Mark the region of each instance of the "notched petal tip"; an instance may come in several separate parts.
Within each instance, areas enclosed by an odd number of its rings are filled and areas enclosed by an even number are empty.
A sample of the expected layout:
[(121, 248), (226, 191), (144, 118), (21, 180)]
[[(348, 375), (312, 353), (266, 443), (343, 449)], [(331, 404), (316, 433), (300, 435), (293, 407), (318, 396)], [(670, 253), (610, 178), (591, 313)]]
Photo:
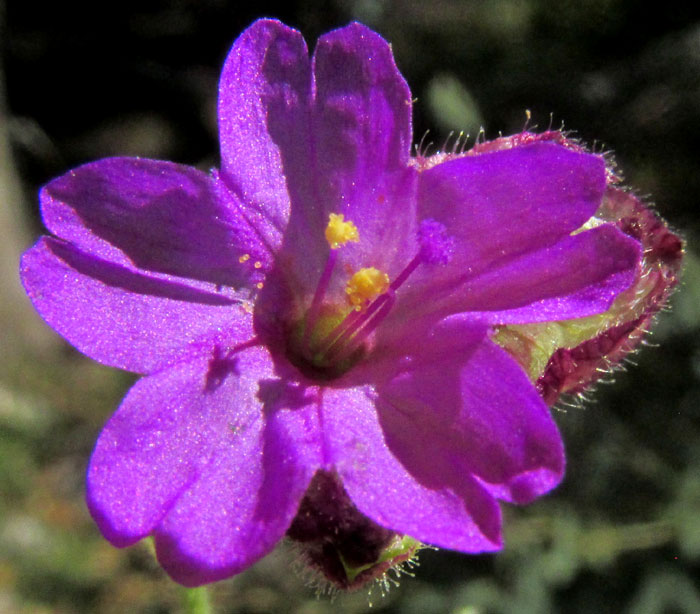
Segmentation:
[(103, 510), (100, 502), (96, 500), (92, 493), (92, 489), (88, 486), (86, 497), (86, 501), (89, 513), (103, 536), (109, 543), (118, 548), (122, 548), (130, 546), (136, 543), (148, 535), (150, 531), (143, 533), (135, 533), (115, 524), (109, 514)]
[(314, 54), (314, 65), (321, 92), (326, 82), (330, 83), (336, 80), (343, 80), (348, 91), (356, 91), (362, 88), (381, 87), (386, 97), (394, 104), (403, 103), (403, 108), (397, 106), (397, 111), (403, 111), (402, 115), (406, 116), (406, 109), (410, 110), (411, 100), (410, 88), (397, 67), (390, 44), (376, 32), (357, 22), (352, 22), (346, 26), (329, 32), (319, 38)]
[[(386, 172), (405, 170), (409, 161), (412, 135), (411, 124), (411, 94), (408, 85), (396, 66), (390, 46), (380, 35), (356, 22), (320, 37), (314, 52), (313, 63), (316, 86), (317, 133), (319, 165), (319, 172), (334, 174), (341, 170), (341, 176), (349, 171), (357, 176), (348, 177), (345, 196), (351, 198), (356, 190), (351, 188), (350, 179), (360, 182), (364, 191), (387, 181)], [(363, 171), (361, 175), (350, 169), (356, 166)], [(363, 199), (367, 194), (358, 194)]]
[(359, 54), (374, 59), (373, 55), (367, 49), (371, 47), (374, 51), (382, 54), (382, 60), (390, 59), (392, 64), (394, 64), (390, 44), (379, 34), (363, 24), (353, 21), (344, 26), (328, 32), (321, 36), (318, 41), (318, 48), (335, 46), (333, 45), (339, 45), (349, 50), (354, 47)]
[(283, 230), (289, 221), (290, 193), (304, 185), (309, 168), (313, 168), (309, 146), (309, 112), (311, 101), (312, 81), (308, 49), (301, 33), (276, 21), (267, 19), (255, 22), (237, 39), (227, 57), (219, 80), (218, 117), (221, 158), (221, 176), (227, 186), (244, 204), (251, 224), (273, 249), (278, 249)]
[[(264, 49), (281, 41), (303, 41), (303, 36), (299, 31), (273, 18), (262, 18), (255, 21), (242, 32), (234, 43), (225, 62), (225, 67), (228, 62), (236, 62), (244, 58), (252, 52), (255, 56), (260, 49)], [(222, 72), (222, 82), (226, 71), (226, 67)]]

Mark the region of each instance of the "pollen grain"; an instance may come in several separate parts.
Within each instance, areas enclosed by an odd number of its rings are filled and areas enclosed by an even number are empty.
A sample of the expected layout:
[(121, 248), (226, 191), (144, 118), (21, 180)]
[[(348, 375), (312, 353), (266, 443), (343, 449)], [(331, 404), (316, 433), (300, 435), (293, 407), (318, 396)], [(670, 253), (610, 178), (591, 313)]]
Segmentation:
[(361, 311), (370, 300), (386, 291), (389, 287), (390, 280), (387, 274), (373, 267), (359, 269), (348, 282), (346, 288), (346, 292), (351, 303), (357, 311)]
[(329, 221), (325, 231), (325, 237), (332, 249), (337, 249), (349, 242), (359, 242), (359, 233), (357, 228), (352, 221), (344, 221), (344, 215), (331, 213), (329, 216)]

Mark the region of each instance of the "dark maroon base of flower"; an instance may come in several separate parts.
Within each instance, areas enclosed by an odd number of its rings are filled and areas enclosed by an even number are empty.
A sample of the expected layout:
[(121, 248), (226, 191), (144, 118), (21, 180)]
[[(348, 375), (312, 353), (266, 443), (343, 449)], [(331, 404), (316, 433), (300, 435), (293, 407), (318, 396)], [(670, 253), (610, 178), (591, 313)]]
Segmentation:
[[(325, 471), (320, 471), (314, 476), (287, 535), (300, 546), (305, 563), (317, 570), (328, 580), (338, 588), (351, 590), (365, 585), (369, 581), (381, 576), (395, 561), (377, 563), (385, 549), (397, 537), (396, 533), (377, 525), (360, 513), (349, 498), (336, 475)], [(348, 568), (355, 570), (370, 566), (350, 579), (347, 572)]]

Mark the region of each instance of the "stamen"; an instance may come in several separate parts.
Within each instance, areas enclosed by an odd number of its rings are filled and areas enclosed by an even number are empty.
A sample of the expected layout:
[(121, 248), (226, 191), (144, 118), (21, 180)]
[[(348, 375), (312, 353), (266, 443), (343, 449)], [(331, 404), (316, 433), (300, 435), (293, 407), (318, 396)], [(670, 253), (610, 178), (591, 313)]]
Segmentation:
[(332, 330), (323, 340), (320, 345), (319, 355), (322, 357), (329, 355), (341, 348), (350, 338), (353, 335), (364, 326), (385, 303), (391, 299), (391, 303), (393, 306), (394, 298), (394, 293), (390, 285), (388, 290), (371, 303), (364, 311), (354, 309), (345, 317), (343, 321)]
[(356, 311), (360, 311), (365, 308), (369, 301), (375, 297), (385, 292), (389, 287), (389, 278), (387, 274), (373, 267), (359, 269), (347, 283), (346, 292), (351, 303)]
[(432, 219), (425, 219), (420, 222), (417, 232), (418, 252), (391, 283), (387, 274), (373, 267), (362, 268), (351, 277), (346, 286), (346, 293), (353, 308), (338, 325), (328, 333), (315, 340), (313, 351), (310, 346), (310, 339), (336, 259), (334, 250), (348, 241), (358, 239), (354, 225), (343, 221), (342, 215), (331, 214), (326, 234), (331, 250), (326, 268), (322, 276), (313, 302), (308, 314), (304, 338), (305, 355), (317, 366), (323, 368), (338, 368), (355, 354), (369, 335), (373, 333), (392, 309), (396, 301), (396, 292), (420, 264), (445, 265), (452, 261), (455, 245), (454, 238), (448, 235), (445, 225)]
[(352, 325), (347, 327), (343, 334), (325, 350), (325, 360), (331, 363), (338, 363), (350, 357), (359, 347), (362, 343), (379, 325), (393, 307), (396, 299), (393, 291), (389, 290), (374, 301), (366, 312), (354, 321)]
[[(320, 354), (323, 355), (327, 353), (332, 346), (346, 338), (346, 332), (359, 320), (367, 316), (360, 311), (353, 309), (325, 338), (324, 337), (320, 344)], [(374, 304), (374, 302), (370, 307), (370, 309)]]
[(319, 316), (323, 300), (330, 281), (337, 258), (338, 252), (332, 249), (329, 254), (324, 270), (321, 275), (310, 307), (307, 313), (303, 339), (303, 346), (308, 352), (312, 331), (313, 331)]
[(329, 221), (325, 231), (325, 236), (331, 249), (317, 286), (306, 318), (302, 346), (308, 354), (311, 336), (319, 316), (323, 300), (327, 291), (337, 259), (337, 250), (348, 242), (359, 242), (359, 231), (351, 221), (344, 221), (344, 215), (331, 213), (329, 217)]
[(388, 275), (372, 267), (361, 269), (351, 277), (345, 290), (354, 308), (321, 342), (316, 355), (320, 362), (337, 363), (351, 356), (365, 339), (379, 326), (396, 302), (395, 293), (399, 288), (422, 263), (434, 265), (447, 265), (452, 259), (455, 244), (454, 238), (447, 234), (447, 230), (444, 225), (434, 219), (425, 219), (419, 224), (417, 235), (419, 251), (390, 284)]
[(331, 248), (335, 250), (349, 242), (359, 242), (359, 233), (357, 227), (350, 221), (344, 221), (344, 214), (329, 214), (329, 222), (325, 231), (325, 236)]

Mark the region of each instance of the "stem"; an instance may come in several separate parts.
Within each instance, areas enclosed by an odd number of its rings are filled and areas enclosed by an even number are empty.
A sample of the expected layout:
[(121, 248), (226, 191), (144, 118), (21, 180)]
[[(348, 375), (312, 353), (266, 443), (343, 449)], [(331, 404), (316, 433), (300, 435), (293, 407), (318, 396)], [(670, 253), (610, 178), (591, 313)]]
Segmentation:
[(185, 614), (213, 614), (213, 613), (206, 585), (194, 588), (182, 588), (181, 591)]

